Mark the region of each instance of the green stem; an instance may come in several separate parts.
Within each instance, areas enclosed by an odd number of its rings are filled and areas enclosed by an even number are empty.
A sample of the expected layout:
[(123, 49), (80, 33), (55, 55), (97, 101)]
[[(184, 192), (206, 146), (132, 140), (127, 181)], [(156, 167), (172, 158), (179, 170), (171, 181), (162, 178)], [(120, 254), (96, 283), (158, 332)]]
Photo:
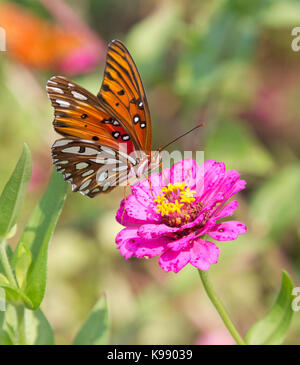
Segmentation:
[(6, 242), (4, 239), (0, 244), (0, 259), (2, 263), (5, 273), (7, 277), (10, 282), (10, 284), (15, 285), (13, 286), (18, 287), (15, 277), (8, 258), (6, 248)]
[(215, 307), (223, 321), (228, 330), (231, 334), (232, 336), (235, 340), (237, 344), (242, 345), (246, 345), (245, 341), (242, 338), (232, 322), (221, 301), (218, 297), (211, 284), (208, 278), (208, 272), (206, 271), (198, 270), (201, 279), (204, 287), (209, 298)]
[(18, 345), (27, 345), (26, 341), (25, 322), (25, 307), (22, 305), (18, 305), (16, 306), (18, 325)]

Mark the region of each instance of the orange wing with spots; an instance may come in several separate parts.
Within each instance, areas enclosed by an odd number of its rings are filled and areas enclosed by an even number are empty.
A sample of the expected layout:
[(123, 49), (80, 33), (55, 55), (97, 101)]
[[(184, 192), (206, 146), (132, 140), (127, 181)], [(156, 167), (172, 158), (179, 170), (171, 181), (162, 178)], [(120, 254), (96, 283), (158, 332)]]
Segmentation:
[(125, 130), (127, 130), (133, 142), (135, 149), (144, 151), (149, 155), (152, 145), (152, 136), (150, 112), (142, 82), (136, 66), (129, 52), (123, 44), (119, 40), (114, 40), (109, 45), (107, 54), (106, 65), (104, 73), (104, 79), (98, 97), (101, 102), (104, 106), (116, 119), (120, 120)]
[[(141, 80), (136, 67), (128, 51), (120, 41), (114, 41), (109, 44), (103, 83), (99, 95), (95, 96), (79, 85), (61, 76), (52, 77), (47, 84), (47, 91), (53, 107), (55, 118), (53, 124), (56, 131), (64, 137), (56, 141), (52, 148), (53, 161), (59, 172), (63, 173), (65, 179), (71, 183), (73, 191), (79, 191), (85, 195), (92, 197), (102, 192), (107, 192), (130, 175), (131, 167), (136, 165), (137, 161), (128, 155), (135, 150), (140, 150), (149, 155), (151, 151), (151, 123), (149, 109)], [(113, 165), (117, 162), (117, 167)]]

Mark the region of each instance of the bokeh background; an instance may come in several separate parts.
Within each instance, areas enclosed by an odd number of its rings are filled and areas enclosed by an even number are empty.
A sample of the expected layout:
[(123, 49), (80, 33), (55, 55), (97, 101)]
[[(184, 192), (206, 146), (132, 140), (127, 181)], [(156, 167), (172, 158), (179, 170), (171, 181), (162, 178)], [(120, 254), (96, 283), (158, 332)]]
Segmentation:
[[(296, 284), (300, 285), (300, 248), (299, 244), (300, 192), (300, 107), (300, 52), (294, 52), (291, 47), (293, 27), (300, 26), (300, 2), (296, 0), (77, 0), (21, 0), (0, 2), (0, 24), (7, 32), (7, 52), (0, 52), (0, 190), (4, 186), (21, 152), (23, 143), (28, 143), (33, 155), (33, 174), (21, 220), (24, 224), (47, 185), (52, 169), (50, 147), (57, 136), (52, 129), (53, 112), (45, 90), (46, 81), (51, 75), (63, 74), (96, 94), (101, 86), (107, 42), (117, 37), (126, 44), (137, 63), (147, 94), (152, 116), (154, 147), (162, 146), (200, 121), (206, 121), (206, 127), (178, 141), (170, 149), (205, 150), (205, 157), (225, 161), (227, 168), (239, 170), (248, 183), (246, 190), (239, 195), (240, 206), (235, 216), (248, 225), (248, 233), (236, 241), (220, 244), (220, 261), (210, 269), (212, 281), (242, 334), (265, 314), (279, 291), (282, 269), (287, 270)], [(132, 259), (125, 261), (116, 249), (114, 239), (121, 226), (115, 222), (115, 213), (123, 196), (123, 189), (116, 189), (109, 194), (92, 199), (70, 192), (50, 246), (47, 291), (41, 307), (55, 330), (56, 344), (69, 344), (103, 290), (107, 293), (111, 319), (113, 344), (229, 344), (233, 342), (203, 290), (196, 270), (189, 266), (177, 274), (162, 272), (156, 260)], [(300, 313), (296, 311), (285, 344), (300, 344)]]

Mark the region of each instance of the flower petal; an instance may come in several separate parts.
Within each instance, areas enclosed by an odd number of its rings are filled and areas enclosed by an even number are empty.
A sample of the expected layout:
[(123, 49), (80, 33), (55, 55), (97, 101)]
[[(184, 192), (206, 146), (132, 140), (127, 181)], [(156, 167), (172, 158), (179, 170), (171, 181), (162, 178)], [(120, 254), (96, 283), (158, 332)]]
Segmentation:
[(157, 213), (150, 208), (146, 207), (139, 202), (134, 195), (129, 195), (127, 198), (125, 204), (125, 200), (122, 201), (119, 209), (116, 215), (116, 220), (121, 224), (127, 226), (131, 226), (139, 224), (143, 224), (148, 222), (150, 223), (154, 222), (158, 222), (162, 219)]
[(223, 222), (215, 225), (208, 233), (213, 239), (220, 241), (226, 241), (233, 240), (237, 239), (239, 234), (243, 234), (247, 232), (247, 228), (242, 222), (236, 221), (226, 221), (228, 222)]
[[(155, 203), (153, 202), (154, 198), (155, 197), (159, 194), (162, 187), (161, 176), (157, 173), (153, 173), (153, 174), (149, 176), (149, 181), (148, 179), (144, 179), (139, 181), (131, 186), (131, 189), (133, 193), (137, 199), (140, 203), (149, 208), (149, 204), (154, 210), (156, 207)], [(149, 182), (150, 179), (150, 184)], [(151, 187), (150, 185), (151, 182)]]
[(231, 202), (224, 206), (218, 211), (218, 208), (216, 211), (217, 213), (213, 215), (215, 219), (219, 219), (233, 215), (234, 211), (238, 208), (238, 201), (234, 200), (236, 201), (231, 201)]
[(190, 263), (194, 266), (201, 270), (208, 270), (211, 264), (215, 264), (218, 262), (219, 252), (219, 248), (214, 243), (201, 239), (197, 239), (196, 241), (195, 239), (193, 246), (190, 250), (191, 260), (190, 258)]
[(190, 158), (191, 159), (186, 159), (178, 162), (173, 165), (170, 170), (170, 180), (171, 184), (173, 184), (177, 182), (182, 183), (180, 182), (184, 182), (192, 189), (194, 189), (197, 169), (197, 165), (194, 159)]
[(176, 273), (180, 271), (183, 267), (187, 265), (190, 260), (190, 254), (189, 249), (180, 251), (174, 251), (170, 249), (163, 254), (161, 256), (159, 260), (159, 264), (164, 271), (167, 272), (172, 271)]
[[(203, 166), (199, 166), (198, 169), (197, 173), (197, 177), (204, 173), (204, 186), (202, 189), (199, 189), (200, 184), (198, 182), (197, 185), (197, 193), (200, 194), (200, 190), (202, 190), (202, 195), (201, 200), (204, 200), (210, 196), (214, 191), (221, 181), (223, 180), (225, 172), (225, 164), (222, 162), (218, 162), (214, 160), (209, 160), (205, 161)], [(203, 171), (204, 168), (204, 172)]]
[(194, 233), (190, 233), (192, 234), (187, 235), (175, 240), (170, 241), (167, 246), (174, 251), (177, 251), (188, 248), (190, 243), (194, 242), (193, 241), (196, 237)]
[(120, 251), (123, 256), (127, 259), (135, 255), (135, 252), (138, 245), (138, 241), (137, 230), (136, 228), (125, 228), (119, 232), (116, 238), (117, 247)]
[(138, 234), (141, 238), (150, 239), (156, 238), (161, 236), (175, 232), (179, 229), (177, 228), (173, 228), (168, 226), (164, 224), (143, 224), (138, 230)]
[(136, 228), (125, 228), (117, 234), (116, 240), (117, 246), (123, 256), (127, 259), (134, 256), (139, 257), (153, 257), (161, 254), (167, 250), (167, 246), (168, 240), (165, 238), (160, 238), (153, 240), (147, 240), (143, 239), (138, 236)]

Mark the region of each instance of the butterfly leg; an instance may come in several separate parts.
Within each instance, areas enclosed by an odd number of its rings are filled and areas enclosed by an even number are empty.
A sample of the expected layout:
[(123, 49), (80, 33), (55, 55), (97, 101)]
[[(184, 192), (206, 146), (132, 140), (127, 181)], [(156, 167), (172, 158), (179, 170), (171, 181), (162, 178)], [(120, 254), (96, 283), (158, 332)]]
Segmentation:
[(124, 205), (121, 219), (121, 223), (123, 226), (123, 220), (125, 212), (126, 205), (127, 199), (127, 187), (131, 185), (128, 182), (127, 184), (124, 188)]
[(155, 199), (152, 188), (152, 184), (150, 179), (149, 178), (148, 176), (147, 178), (149, 183), (150, 189), (151, 194), (153, 199)]
[(165, 174), (164, 176), (164, 172), (162, 166), (162, 161), (160, 161), (159, 166), (160, 170), (161, 168), (162, 181), (162, 185), (167, 185), (167, 182), (168, 184)]

